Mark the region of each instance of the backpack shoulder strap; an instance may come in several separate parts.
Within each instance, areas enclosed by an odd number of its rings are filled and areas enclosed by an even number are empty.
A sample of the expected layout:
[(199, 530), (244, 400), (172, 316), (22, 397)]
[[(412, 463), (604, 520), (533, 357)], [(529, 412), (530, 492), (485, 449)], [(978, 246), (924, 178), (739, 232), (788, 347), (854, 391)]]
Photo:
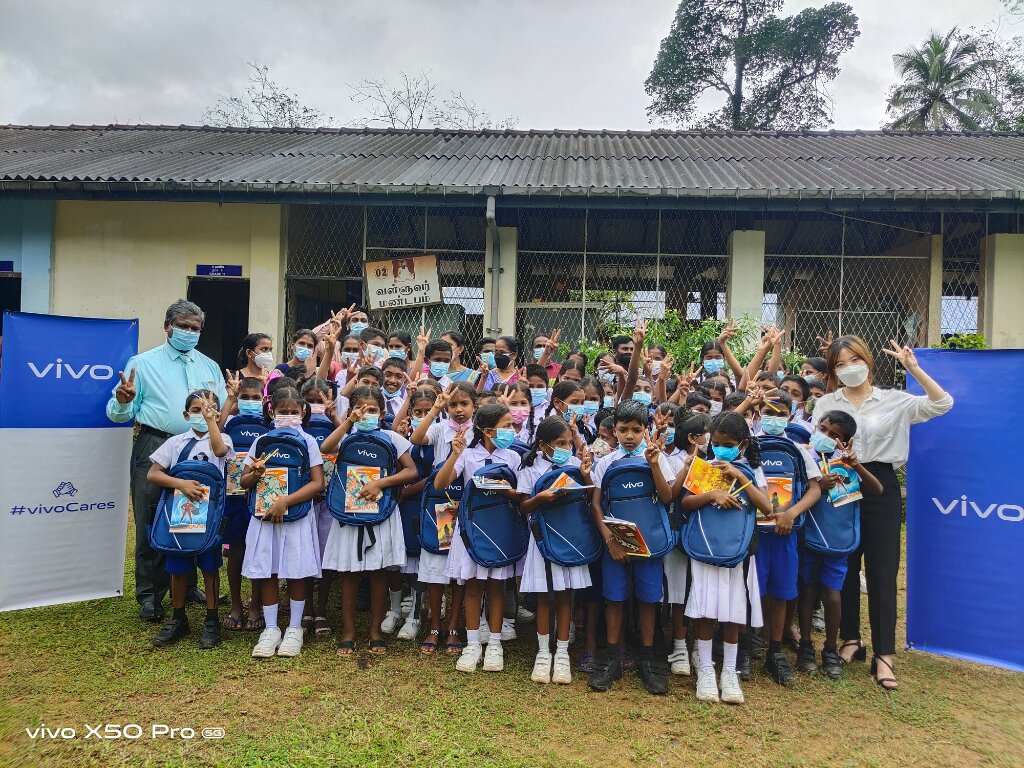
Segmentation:
[(198, 439), (192, 436), (185, 444), (178, 456), (177, 463), (183, 462), (188, 459), (189, 454), (198, 441)]

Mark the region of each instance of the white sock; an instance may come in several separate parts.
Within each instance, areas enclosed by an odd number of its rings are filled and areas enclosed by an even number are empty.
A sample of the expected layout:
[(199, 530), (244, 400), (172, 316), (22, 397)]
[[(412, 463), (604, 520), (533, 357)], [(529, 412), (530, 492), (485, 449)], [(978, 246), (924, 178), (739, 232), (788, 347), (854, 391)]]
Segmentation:
[(723, 672), (729, 670), (727, 671), (736, 672), (736, 664), (738, 647), (738, 643), (729, 643), (723, 642)]
[(467, 645), (480, 645), (479, 636), (479, 630), (472, 630), (467, 628)]
[(397, 591), (393, 591), (389, 590), (390, 608), (391, 612), (399, 614), (401, 610), (402, 596), (402, 590), (400, 589)]
[(714, 666), (712, 654), (712, 640), (705, 640), (697, 639), (699, 665), (701, 668), (713, 670)]
[(541, 634), (537, 634), (539, 652), (547, 655), (550, 651), (550, 634)]
[(674, 639), (673, 644), (673, 653), (685, 653), (687, 650), (686, 639), (678, 640), (680, 639)]
[(568, 654), (569, 640), (556, 640), (556, 653)]
[(305, 601), (306, 600), (300, 600), (290, 599), (290, 605), (289, 628), (300, 628)]
[(270, 605), (263, 605), (262, 609), (266, 627), (269, 628), (273, 628), (278, 626), (278, 604), (276, 600)]
[(497, 646), (501, 648), (501, 639), (500, 632), (493, 632), (489, 635), (488, 644)]

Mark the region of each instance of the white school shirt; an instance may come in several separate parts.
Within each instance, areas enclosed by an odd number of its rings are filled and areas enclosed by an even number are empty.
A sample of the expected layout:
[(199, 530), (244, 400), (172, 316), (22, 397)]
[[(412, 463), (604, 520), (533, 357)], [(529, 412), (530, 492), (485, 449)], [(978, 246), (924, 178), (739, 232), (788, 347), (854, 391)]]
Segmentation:
[[(427, 436), (428, 444), (434, 448), (434, 467), (440, 466), (446, 461), (450, 452), (451, 443), (458, 431), (454, 427), (454, 423), (449, 418), (433, 422), (428, 429)], [(467, 442), (471, 440), (473, 427), (471, 421), (465, 428)]]
[(222, 457), (216, 456), (212, 449), (209, 433), (199, 434), (191, 430), (171, 437), (149, 456), (151, 461), (169, 471), (178, 461), (179, 455), (188, 441), (194, 438), (198, 441), (193, 445), (186, 458), (207, 461), (216, 465), (223, 475), (227, 461), (234, 456), (233, 444), (230, 437), (226, 434), (220, 434), (229, 451)]
[(906, 463), (910, 445), (910, 425), (923, 422), (947, 412), (954, 406), (954, 399), (947, 393), (941, 400), (931, 401), (924, 395), (913, 395), (901, 390), (886, 390), (874, 387), (866, 400), (858, 407), (848, 400), (843, 389), (824, 395), (817, 400), (813, 412), (813, 424), (815, 429), (819, 420), (830, 410), (841, 410), (851, 415), (858, 426), (854, 440), (855, 451), (862, 463), (881, 462), (899, 467)]
[[(794, 441), (785, 434), (776, 437), (782, 437), (790, 441), (798, 450), (803, 458), (808, 479), (815, 479), (821, 477), (820, 470), (813, 458), (805, 447)], [(773, 437), (765, 434), (760, 428), (754, 434), (754, 438), (764, 436)]]
[(555, 465), (542, 454), (538, 453), (532, 465), (528, 467), (521, 467), (516, 488), (517, 493), (532, 497), (534, 486), (537, 480), (550, 470), (569, 467), (579, 468), (581, 462), (577, 457), (573, 456), (560, 467)]
[(664, 455), (668, 462), (671, 469), (672, 479), (676, 477), (682, 469), (688, 456), (688, 454), (684, 451), (676, 449), (670, 453)]
[(475, 472), (485, 465), (487, 459), (491, 459), (493, 463), (502, 463), (508, 465), (517, 476), (521, 468), (521, 460), (518, 454), (510, 449), (504, 449), (496, 448), (493, 453), (487, 451), (481, 444), (471, 447), (467, 447), (458, 458), (454, 468), (457, 476), (462, 477), (464, 483), (468, 483)]
[(391, 396), (381, 388), (382, 395), (385, 401), (385, 410), (386, 414), (394, 417), (400, 409), (405, 400), (406, 394), (406, 388), (402, 387), (397, 394)]
[[(309, 456), (309, 463), (310, 467), (321, 466), (323, 462), (320, 448), (315, 439), (307, 433), (301, 427), (294, 429), (290, 428), (286, 431), (294, 433), (303, 439), (306, 445)], [(243, 466), (250, 466), (254, 460), (254, 452), (251, 448), (243, 462)], [(253, 448), (257, 447), (257, 443), (266, 436), (262, 436), (253, 442)]]
[[(595, 463), (591, 471), (591, 476), (593, 484), (597, 489), (601, 489), (604, 475), (612, 464), (628, 456), (620, 446)], [(658, 460), (659, 466), (663, 475), (671, 487), (675, 476), (669, 461), (665, 454), (661, 453)], [(639, 454), (636, 458), (644, 459), (643, 454)]]

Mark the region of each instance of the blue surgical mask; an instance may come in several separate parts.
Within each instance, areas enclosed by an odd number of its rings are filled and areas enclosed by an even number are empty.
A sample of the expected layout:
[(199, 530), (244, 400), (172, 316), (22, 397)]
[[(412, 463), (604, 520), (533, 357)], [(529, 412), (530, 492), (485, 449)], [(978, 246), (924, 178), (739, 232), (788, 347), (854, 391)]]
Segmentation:
[(607, 395), (603, 397), (603, 408), (610, 408), (614, 407), (614, 400), (613, 396)]
[(486, 364), (489, 369), (493, 369), (495, 366), (495, 357), (493, 352), (487, 352), (482, 355), (482, 359)]
[(569, 448), (561, 447), (555, 447), (549, 459), (552, 464), (558, 466), (564, 465), (573, 456), (572, 452)]
[(623, 447), (623, 450), (627, 456), (638, 456), (642, 455), (646, 449), (647, 445), (646, 440), (642, 440), (632, 451), (628, 450)]
[(263, 415), (263, 406), (262, 401), (256, 400), (239, 400), (237, 404), (238, 406), (239, 414), (243, 416), (260, 417)]
[(738, 446), (727, 447), (723, 446), (712, 445), (712, 449), (716, 460), (730, 462), (737, 460), (740, 454), (740, 450)]
[(778, 416), (766, 415), (761, 417), (760, 426), (763, 433), (770, 436), (776, 436), (784, 434), (788, 419), (783, 416)]
[(205, 417), (201, 414), (196, 414), (194, 413), (189, 415), (189, 424), (192, 429), (199, 433), (206, 433), (208, 430), (208, 426)]
[(445, 377), (448, 373), (450, 368), (450, 364), (445, 362), (431, 362), (429, 365), (430, 374), (435, 378), (439, 379)]
[(342, 362), (347, 365), (350, 365), (358, 360), (360, 354), (356, 352), (342, 352), (341, 355)]
[(493, 444), (500, 449), (506, 449), (511, 446), (515, 438), (516, 433), (514, 429), (510, 428), (498, 428), (495, 435), (492, 439)]
[(197, 345), (200, 338), (200, 333), (181, 329), (173, 326), (171, 335), (169, 342), (172, 347), (181, 352), (187, 352), (193, 350)]
[(533, 351), (533, 356), (535, 361), (539, 361), (543, 354), (545, 347), (536, 347)]
[(706, 372), (710, 374), (715, 374), (720, 372), (724, 369), (725, 361), (722, 359), (707, 359), (703, 361), (703, 366)]
[(313, 349), (308, 347), (296, 346), (294, 349), (294, 357), (300, 361), (304, 362), (310, 358), (313, 354)]
[(358, 335), (364, 330), (368, 327), (368, 323), (359, 321), (351, 322), (349, 328), (350, 335)]
[(379, 424), (379, 414), (366, 414), (363, 419), (356, 422), (354, 426), (358, 431), (367, 432), (378, 428)]
[(674, 440), (676, 431), (675, 427), (668, 427), (665, 431), (665, 437), (666, 445), (670, 445), (674, 443)]
[(422, 418), (412, 417), (410, 420), (410, 424), (413, 430), (417, 429), (422, 422)]
[(548, 393), (547, 388), (530, 388), (531, 399), (533, 406), (539, 406), (547, 399)]
[(388, 352), (389, 357), (403, 360), (407, 360), (407, 351), (403, 348), (401, 349), (389, 349)]
[(393, 398), (397, 396), (401, 393), (402, 389), (401, 387), (393, 391), (388, 389), (385, 387), (381, 391), (389, 398)]
[(652, 402), (652, 397), (651, 393), (642, 391), (635, 391), (632, 396), (632, 400), (649, 406)]
[(579, 423), (583, 416), (583, 404), (574, 404), (572, 405), (567, 405), (567, 410), (564, 415), (566, 422), (571, 421), (572, 414), (576, 414), (577, 423)]
[(829, 437), (820, 431), (816, 431), (811, 437), (810, 443), (812, 447), (819, 455), (828, 456), (835, 452), (837, 447), (837, 443), (835, 439)]
[(375, 362), (380, 360), (386, 355), (386, 350), (378, 345), (370, 344), (367, 347), (367, 353)]
[(597, 413), (600, 404), (596, 401), (585, 401), (583, 405), (583, 410), (584, 414), (588, 416), (592, 416)]

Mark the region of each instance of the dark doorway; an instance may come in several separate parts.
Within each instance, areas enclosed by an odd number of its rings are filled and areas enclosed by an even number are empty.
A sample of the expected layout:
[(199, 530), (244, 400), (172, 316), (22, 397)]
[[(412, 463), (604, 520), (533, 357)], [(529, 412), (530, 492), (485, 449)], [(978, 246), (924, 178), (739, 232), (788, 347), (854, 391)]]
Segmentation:
[(198, 346), (198, 350), (220, 364), (221, 368), (235, 369), (237, 354), (243, 338), (248, 332), (249, 294), (249, 280), (236, 279), (190, 277), (187, 299), (196, 303), (205, 312), (206, 320)]
[(8, 311), (13, 312), (21, 311), (21, 287), (22, 279), (20, 274), (4, 273), (0, 277), (0, 335), (2, 335), (3, 327), (3, 320), (5, 315)]

